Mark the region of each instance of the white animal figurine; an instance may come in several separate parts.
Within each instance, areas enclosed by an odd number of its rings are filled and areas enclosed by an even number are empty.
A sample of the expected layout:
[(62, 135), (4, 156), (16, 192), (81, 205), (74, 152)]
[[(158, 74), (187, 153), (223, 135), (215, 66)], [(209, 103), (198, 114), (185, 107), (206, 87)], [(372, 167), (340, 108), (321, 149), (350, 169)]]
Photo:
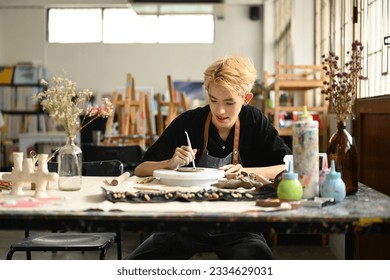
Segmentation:
[(48, 197), (46, 189), (49, 182), (50, 181), (58, 181), (58, 174), (54, 172), (50, 172), (49, 173), (47, 164), (48, 158), (48, 154), (38, 154), (38, 167), (36, 171), (31, 175), (31, 181), (36, 184), (35, 185), (35, 193), (34, 197), (37, 198), (41, 198)]
[(13, 152), (13, 156), (14, 166), (13, 166), (11, 174), (3, 174), (2, 177), (3, 180), (8, 181), (12, 183), (12, 187), (11, 194), (14, 195), (22, 195), (24, 194), (23, 187), (26, 183), (25, 179), (23, 175), (23, 167), (22, 169), (23, 161), (23, 153), (21, 152)]

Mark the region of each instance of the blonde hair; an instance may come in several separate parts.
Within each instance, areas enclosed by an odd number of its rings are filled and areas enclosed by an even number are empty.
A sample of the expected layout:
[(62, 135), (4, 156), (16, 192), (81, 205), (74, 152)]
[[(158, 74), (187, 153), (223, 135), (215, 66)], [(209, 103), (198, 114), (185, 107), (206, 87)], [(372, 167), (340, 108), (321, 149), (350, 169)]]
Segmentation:
[(256, 70), (252, 62), (247, 58), (240, 56), (229, 56), (219, 59), (213, 63), (205, 70), (204, 75), (204, 85), (207, 92), (211, 83), (222, 86), (231, 92), (236, 93), (241, 96), (245, 96), (246, 93), (250, 92), (252, 88), (256, 78)]

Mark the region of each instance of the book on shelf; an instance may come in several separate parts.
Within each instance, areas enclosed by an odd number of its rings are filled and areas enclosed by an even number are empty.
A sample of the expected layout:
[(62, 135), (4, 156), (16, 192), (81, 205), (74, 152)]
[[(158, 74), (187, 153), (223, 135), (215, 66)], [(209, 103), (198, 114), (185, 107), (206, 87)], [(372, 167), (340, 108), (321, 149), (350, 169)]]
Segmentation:
[(32, 98), (32, 96), (40, 91), (40, 88), (35, 86), (24, 87), (18, 88), (16, 90), (16, 109), (19, 110), (34, 111), (36, 110), (38, 105), (37, 101)]
[(39, 115), (29, 115), (25, 116), (25, 131), (29, 133), (35, 133), (39, 131), (39, 125), (38, 127), (39, 121)]
[(17, 139), (19, 134), (21, 131), (23, 127), (23, 116), (21, 115), (12, 115), (7, 118), (6, 138), (11, 139)]
[(33, 63), (18, 63), (15, 67), (14, 71), (13, 80), (13, 84), (16, 85), (39, 85), (41, 80), (43, 77), (43, 70), (41, 65), (37, 65)]
[(11, 85), (12, 83), (14, 71), (14, 67), (12, 66), (0, 66), (0, 85)]
[[(5, 123), (5, 122), (2, 114), (0, 110), (0, 129), (6, 124)], [(0, 130), (0, 134), (1, 134), (1, 130)], [(1, 140), (1, 136), (0, 138)]]
[(36, 86), (27, 86), (19, 87), (5, 86), (0, 88), (0, 110), (5, 111), (36, 111), (39, 106), (36, 100), (32, 99), (33, 94), (35, 94), (41, 91), (41, 88)]
[(4, 111), (14, 110), (13, 105), (15, 101), (15, 99), (14, 101), (15, 96), (13, 92), (12, 88), (7, 86), (8, 87), (0, 87), (0, 110), (6, 110)]

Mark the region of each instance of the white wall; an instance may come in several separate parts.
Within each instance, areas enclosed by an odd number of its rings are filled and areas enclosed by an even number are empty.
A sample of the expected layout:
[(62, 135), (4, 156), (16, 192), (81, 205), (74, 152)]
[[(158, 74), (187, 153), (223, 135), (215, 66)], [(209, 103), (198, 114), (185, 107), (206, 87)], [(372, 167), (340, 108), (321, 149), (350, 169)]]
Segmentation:
[(3, 14), (1, 10), (0, 11), (0, 61), (4, 61), (4, 44), (2, 42), (4, 37), (3, 30), (5, 29), (4, 18), (2, 15)]
[[(166, 75), (170, 74), (175, 79), (203, 80), (203, 70), (215, 59), (228, 54), (240, 54), (248, 56), (253, 60), (258, 71), (262, 73), (261, 64), (261, 46), (262, 42), (261, 21), (253, 21), (249, 19), (249, 5), (227, 5), (225, 19), (216, 21), (215, 30), (215, 42), (211, 44), (186, 44), (182, 45), (172, 44), (50, 44), (46, 42), (46, 11), (43, 5), (29, 6), (17, 6), (18, 0), (13, 7), (2, 8), (2, 3), (10, 1), (0, 0), (0, 16), (2, 29), (0, 44), (0, 65), (9, 64), (14, 64), (21, 61), (36, 60), (42, 61), (52, 75), (61, 75), (65, 70), (81, 88), (89, 88), (97, 93), (105, 93), (114, 91), (116, 87), (125, 87), (126, 73), (132, 73), (137, 86), (153, 86), (156, 92), (164, 92), (167, 87)], [(49, 2), (43, 0), (31, 2)]]
[[(315, 5), (315, 1), (311, 0), (296, 0), (292, 2), (292, 42), (293, 64), (314, 64), (314, 43), (315, 25), (314, 20), (315, 16), (314, 12)], [(264, 61), (264, 69), (272, 73), (274, 70), (275, 62), (274, 49), (275, 45), (274, 28), (274, 22), (275, 18), (274, 11), (274, 0), (270, 0), (268, 1), (264, 1), (264, 19), (263, 23), (264, 29), (264, 43), (263, 47)]]
[(271, 73), (274, 72), (275, 67), (275, 58), (274, 51), (275, 41), (274, 32), (275, 34), (274, 25), (274, 6), (273, 1), (266, 1), (264, 4), (264, 21), (263, 19), (264, 28), (263, 54), (264, 54), (263, 59), (264, 70), (266, 70)]
[(15, 64), (16, 62), (32, 60), (38, 60), (43, 61), (45, 52), (44, 48), (45, 38), (45, 29), (40, 27), (45, 25), (45, 11), (41, 8), (32, 8), (26, 9), (17, 8), (15, 9), (10, 9), (0, 10), (0, 16), (2, 20), (3, 31), (2, 38), (0, 45), (2, 46), (4, 55), (1, 62), (3, 64)]
[(292, 24), (293, 48), (293, 60), (294, 64), (315, 64), (314, 54), (315, 24), (315, 1), (311, 0), (297, 0), (293, 2)]

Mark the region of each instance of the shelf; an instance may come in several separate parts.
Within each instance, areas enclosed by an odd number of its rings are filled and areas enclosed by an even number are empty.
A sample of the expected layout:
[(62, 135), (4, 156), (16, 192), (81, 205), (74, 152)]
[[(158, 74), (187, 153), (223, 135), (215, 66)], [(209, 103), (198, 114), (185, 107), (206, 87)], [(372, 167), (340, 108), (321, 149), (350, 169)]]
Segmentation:
[(321, 79), (320, 81), (314, 80), (292, 80), (290, 81), (279, 81), (279, 83), (278, 84), (274, 83), (268, 86), (267, 89), (271, 91), (272, 89), (273, 91), (276, 86), (279, 86), (279, 89), (282, 90), (290, 91), (295, 90), (299, 91), (310, 90), (318, 88), (323, 86), (323, 82)]
[[(325, 77), (321, 65), (283, 65), (276, 62), (274, 75), (264, 71), (264, 113), (269, 119), (273, 119), (274, 126), (278, 131), (281, 136), (292, 136), (292, 129), (280, 127), (279, 113), (282, 112), (290, 113), (303, 111), (305, 105), (309, 112), (318, 114), (320, 119), (319, 135), (322, 136), (322, 150), (326, 149), (326, 143), (328, 139), (328, 105), (323, 95), (321, 95), (321, 100), (320, 104), (315, 104), (316, 96), (323, 87)], [(280, 97), (282, 92), (286, 93), (291, 97), (296, 97), (300, 95), (302, 102), (298, 105), (288, 105), (284, 106), (280, 105)], [(274, 92), (274, 105), (272, 109), (268, 107), (271, 92)]]
[[(281, 111), (290, 113), (295, 112), (297, 111), (302, 112), (304, 108), (304, 106), (279, 106), (279, 110), (281, 113)], [(324, 112), (325, 109), (322, 107), (316, 106), (318, 107), (311, 107), (307, 106), (307, 111), (312, 112), (316, 112), (320, 113)], [(268, 113), (274, 112), (275, 109), (273, 108), (267, 108), (266, 107), (265, 112)]]
[(37, 88), (37, 87), (41, 88), (45, 87), (43, 85), (39, 84), (0, 84), (0, 87), (32, 87)]
[(2, 110), (1, 112), (2, 114), (15, 115), (33, 115), (44, 114), (44, 112), (42, 111), (26, 111), (10, 110), (12, 111), (6, 110)]
[(45, 112), (41, 110), (37, 101), (32, 98), (32, 96), (46, 89), (46, 86), (40, 83), (41, 79), (44, 78), (45, 70), (43, 66), (30, 63), (23, 63), (8, 67), (8, 76), (1, 79), (0, 90), (0, 112), (4, 119), (4, 125), (1, 129), (0, 134), (1, 164), (1, 168), (8, 168), (13, 165), (9, 160), (13, 152), (19, 150), (20, 143), (19, 138), (22, 133), (46, 132), (51, 130), (54, 126)]

